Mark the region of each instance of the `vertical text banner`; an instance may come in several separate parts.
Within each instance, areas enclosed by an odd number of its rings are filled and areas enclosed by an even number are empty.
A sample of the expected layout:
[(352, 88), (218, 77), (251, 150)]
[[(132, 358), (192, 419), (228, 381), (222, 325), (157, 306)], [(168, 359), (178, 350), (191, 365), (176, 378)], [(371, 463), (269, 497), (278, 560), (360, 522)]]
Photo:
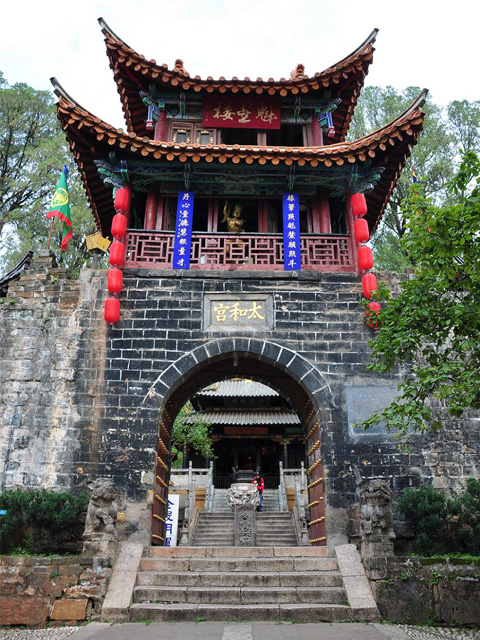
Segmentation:
[(172, 269), (184, 269), (188, 270), (190, 266), (191, 240), (194, 202), (194, 193), (185, 191), (178, 194), (176, 224), (173, 262)]
[(283, 218), (284, 240), (284, 270), (301, 270), (299, 211), (299, 199), (297, 194), (288, 193), (290, 194), (283, 194)]
[(165, 546), (177, 546), (178, 525), (179, 513), (179, 507), (180, 495), (175, 494), (173, 495), (169, 495), (168, 500), (166, 523), (166, 535)]

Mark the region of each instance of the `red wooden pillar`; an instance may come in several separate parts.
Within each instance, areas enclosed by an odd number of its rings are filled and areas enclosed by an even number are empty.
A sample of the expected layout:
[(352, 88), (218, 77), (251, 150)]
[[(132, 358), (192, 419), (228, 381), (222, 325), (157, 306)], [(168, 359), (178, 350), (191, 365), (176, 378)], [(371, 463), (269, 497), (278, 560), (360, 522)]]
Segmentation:
[(218, 232), (218, 202), (209, 198), (208, 206), (207, 231), (212, 232)]
[(148, 230), (152, 230), (156, 229), (157, 206), (158, 196), (158, 185), (155, 183), (149, 185), (147, 193), (146, 205), (145, 210), (145, 216), (144, 229)]
[(319, 188), (317, 191), (318, 217), (319, 233), (326, 234), (331, 234), (331, 223), (330, 208), (329, 195), (327, 189), (323, 188)]
[(154, 136), (154, 140), (166, 141), (166, 128), (167, 130), (166, 123), (167, 125), (166, 112), (164, 111), (160, 111), (157, 122), (155, 128)]
[(314, 114), (312, 122), (312, 130), (313, 146), (323, 146), (323, 132), (317, 115)]
[(163, 230), (164, 222), (164, 215), (165, 199), (163, 196), (159, 196), (157, 202), (156, 223), (155, 230), (159, 231)]
[(354, 227), (355, 217), (354, 217), (351, 203), (352, 195), (351, 191), (347, 189), (346, 196), (346, 208), (347, 222), (348, 230), (350, 238), (350, 243), (353, 265), (354, 263), (355, 271), (359, 274), (363, 273), (358, 264), (358, 249), (359, 245), (356, 240), (354, 234)]

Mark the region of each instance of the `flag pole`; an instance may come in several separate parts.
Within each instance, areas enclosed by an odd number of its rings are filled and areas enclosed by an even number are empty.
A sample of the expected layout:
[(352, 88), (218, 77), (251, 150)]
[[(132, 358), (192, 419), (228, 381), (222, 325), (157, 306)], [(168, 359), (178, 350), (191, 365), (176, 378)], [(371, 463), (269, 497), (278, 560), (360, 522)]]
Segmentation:
[(49, 235), (48, 239), (47, 244), (46, 250), (49, 251), (50, 247), (51, 238), (53, 230), (54, 222), (55, 222), (55, 218), (52, 218), (52, 220)]

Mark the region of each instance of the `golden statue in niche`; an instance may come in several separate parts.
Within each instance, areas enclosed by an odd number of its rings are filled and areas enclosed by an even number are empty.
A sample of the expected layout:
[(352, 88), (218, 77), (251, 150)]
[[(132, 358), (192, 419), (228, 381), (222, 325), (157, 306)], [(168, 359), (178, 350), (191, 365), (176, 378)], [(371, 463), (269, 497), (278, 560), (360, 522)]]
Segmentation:
[(240, 218), (243, 210), (243, 205), (239, 203), (229, 204), (229, 200), (226, 200), (223, 210), (223, 217), (220, 223), (226, 223), (227, 231), (233, 233), (238, 233), (244, 231), (245, 220)]

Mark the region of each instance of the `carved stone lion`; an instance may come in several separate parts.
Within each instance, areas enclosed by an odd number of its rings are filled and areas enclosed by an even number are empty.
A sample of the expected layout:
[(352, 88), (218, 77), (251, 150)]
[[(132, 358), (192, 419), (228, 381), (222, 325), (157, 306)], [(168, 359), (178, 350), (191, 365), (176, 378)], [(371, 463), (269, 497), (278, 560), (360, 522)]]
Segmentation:
[(391, 491), (388, 482), (382, 479), (374, 479), (366, 482), (361, 489), (361, 495), (363, 502), (361, 510), (361, 514), (360, 527), (362, 539), (371, 542), (381, 542), (395, 539), (395, 534), (393, 530), (393, 523), (391, 505)]
[(99, 478), (87, 484), (90, 492), (90, 501), (88, 506), (84, 533), (84, 537), (90, 537), (94, 534), (106, 534), (113, 537), (115, 533), (115, 528), (118, 506), (116, 501), (119, 496), (119, 491), (112, 479), (106, 478)]

